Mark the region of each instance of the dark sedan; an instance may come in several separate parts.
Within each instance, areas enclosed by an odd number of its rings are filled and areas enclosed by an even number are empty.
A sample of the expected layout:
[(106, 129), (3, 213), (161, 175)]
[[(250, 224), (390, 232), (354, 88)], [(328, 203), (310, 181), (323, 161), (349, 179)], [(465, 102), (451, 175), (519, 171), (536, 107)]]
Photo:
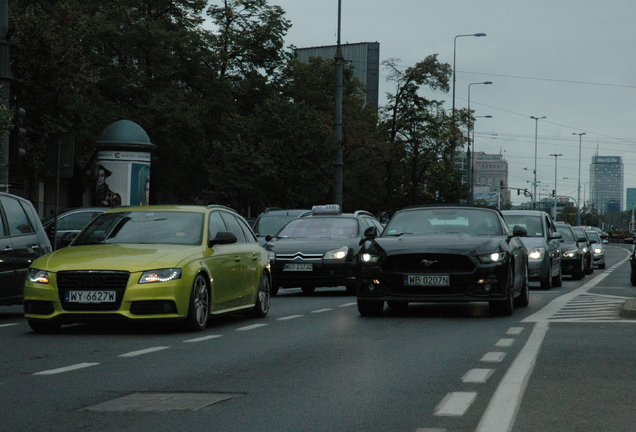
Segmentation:
[(355, 262), (365, 230), (372, 227), (380, 232), (383, 226), (371, 213), (361, 210), (351, 213), (341, 213), (339, 205), (313, 206), (311, 213), (292, 220), (279, 231), (275, 237), (268, 236), (265, 247), (270, 253), (273, 280), (272, 295), (276, 294), (280, 288), (300, 287), (305, 294), (310, 294), (318, 287), (328, 287), (345, 286), (349, 293), (354, 294), (356, 285), (355, 270)]
[(359, 313), (364, 316), (381, 315), (385, 301), (391, 306), (404, 306), (411, 302), (488, 302), (492, 315), (512, 315), (514, 306), (524, 307), (528, 305), (528, 266), (527, 251), (520, 238), (526, 234), (525, 228), (517, 226), (511, 234), (499, 210), (479, 206), (459, 205), (422, 206), (403, 209), (394, 215), (380, 237), (371, 229), (365, 233), (369, 237), (362, 246), (357, 265), (357, 277), (358, 285), (357, 298)]

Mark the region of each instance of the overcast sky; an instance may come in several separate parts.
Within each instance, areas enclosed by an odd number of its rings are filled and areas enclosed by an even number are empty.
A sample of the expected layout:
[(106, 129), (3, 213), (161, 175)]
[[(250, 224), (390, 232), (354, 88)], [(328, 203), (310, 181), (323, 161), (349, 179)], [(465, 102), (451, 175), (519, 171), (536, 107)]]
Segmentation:
[[(535, 121), (530, 116), (547, 118), (538, 122), (537, 179), (550, 190), (555, 186), (555, 159), (557, 159), (557, 194), (576, 197), (579, 161), (579, 134), (583, 132), (581, 158), (581, 198), (589, 196), (589, 166), (592, 156), (622, 156), (625, 167), (625, 188), (636, 186), (636, 0), (342, 0), (341, 43), (380, 42), (380, 60), (397, 58), (405, 69), (432, 54), (437, 54), (440, 61), (452, 64), (454, 36), (484, 32), (486, 37), (457, 37), (456, 62), (456, 108), (466, 107), (469, 83), (492, 81), (494, 85), (474, 85), (470, 87), (471, 107), (477, 116), (493, 115), (493, 119), (479, 118), (476, 122), (475, 150), (493, 153), (503, 152), (509, 164), (509, 187), (532, 188), (535, 145)], [(306, 47), (335, 44), (337, 39), (338, 0), (269, 0), (270, 4), (280, 5), (293, 25), (286, 39), (287, 45)], [(426, 91), (422, 95), (445, 102), (445, 109), (452, 109), (452, 90), (448, 95)], [(387, 71), (381, 67), (380, 96), (393, 90), (386, 81)], [(517, 204), (525, 200), (512, 193), (513, 203)], [(564, 155), (557, 158), (549, 156), (556, 153)]]

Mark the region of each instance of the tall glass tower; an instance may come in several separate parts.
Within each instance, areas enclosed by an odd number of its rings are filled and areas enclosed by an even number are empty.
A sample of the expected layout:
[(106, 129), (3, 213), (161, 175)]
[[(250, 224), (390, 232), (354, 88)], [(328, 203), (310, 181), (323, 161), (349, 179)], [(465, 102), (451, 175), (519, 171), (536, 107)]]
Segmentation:
[(623, 199), (624, 183), (624, 168), (621, 156), (599, 156), (597, 155), (592, 157), (592, 162), (590, 165), (590, 202), (598, 209), (599, 213), (604, 214), (610, 212), (620, 211), (624, 209)]

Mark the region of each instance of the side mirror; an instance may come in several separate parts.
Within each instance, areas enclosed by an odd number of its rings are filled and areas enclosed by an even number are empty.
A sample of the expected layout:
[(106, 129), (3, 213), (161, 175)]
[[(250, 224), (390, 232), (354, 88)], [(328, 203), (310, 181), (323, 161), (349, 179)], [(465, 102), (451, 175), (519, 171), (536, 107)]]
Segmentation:
[(65, 232), (67, 233), (63, 234), (57, 243), (57, 249), (62, 248), (68, 246), (78, 234), (77, 232)]
[(557, 239), (561, 239), (562, 238), (562, 234), (558, 232), (553, 232), (552, 235), (549, 236), (549, 240)]
[(378, 229), (373, 226), (366, 229), (363, 234), (363, 238), (360, 240), (360, 244), (362, 244), (367, 240), (375, 238), (379, 235), (378, 233)]
[(232, 244), (237, 242), (237, 237), (232, 233), (230, 232), (218, 231), (214, 239), (209, 240), (208, 246), (211, 247), (216, 246), (214, 245)]
[(514, 225), (512, 234), (514, 235), (512, 236), (522, 237), (526, 237), (527, 235), (527, 229), (522, 226), (518, 225)]

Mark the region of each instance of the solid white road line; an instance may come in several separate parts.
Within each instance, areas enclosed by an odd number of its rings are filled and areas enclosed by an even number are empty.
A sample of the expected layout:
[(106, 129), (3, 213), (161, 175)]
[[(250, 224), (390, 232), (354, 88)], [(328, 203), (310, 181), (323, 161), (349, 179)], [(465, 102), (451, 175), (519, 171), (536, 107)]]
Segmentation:
[(520, 405), (522, 396), (536, 361), (539, 351), (548, 328), (548, 321), (542, 321), (537, 323), (527, 342), (504, 376), (488, 406), (475, 432), (506, 432), (510, 431)]
[(159, 347), (154, 347), (136, 351), (131, 352), (119, 355), (118, 357), (134, 357), (154, 352), (162, 350), (168, 349), (171, 347), (167, 346), (157, 346)]
[(37, 372), (32, 375), (50, 375), (67, 372), (80, 369), (89, 367), (99, 365), (99, 363), (81, 363), (69, 366), (50, 370)]
[(4, 324), (0, 325), (0, 327), (6, 327), (15, 326), (18, 324), (16, 323), (12, 323), (8, 324)]

